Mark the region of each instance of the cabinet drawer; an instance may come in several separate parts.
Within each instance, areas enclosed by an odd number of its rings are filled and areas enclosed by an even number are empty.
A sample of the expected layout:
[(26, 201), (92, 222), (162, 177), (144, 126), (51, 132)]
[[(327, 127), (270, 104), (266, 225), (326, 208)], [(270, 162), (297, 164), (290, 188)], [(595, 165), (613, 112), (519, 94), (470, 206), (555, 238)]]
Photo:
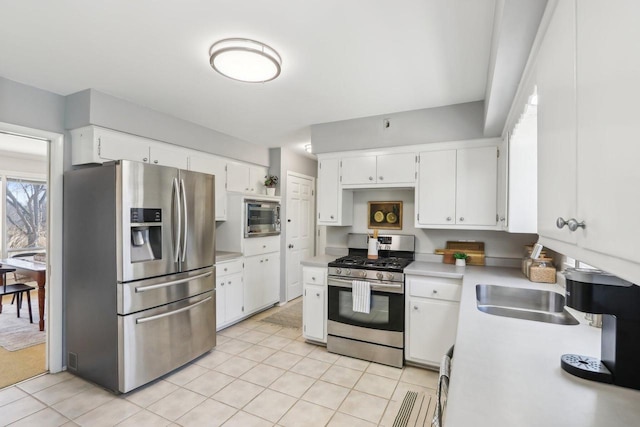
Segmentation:
[(220, 277), (232, 274), (242, 272), (242, 261), (239, 257), (238, 259), (232, 260), (227, 261), (216, 264), (216, 273), (217, 277)]
[(327, 269), (303, 267), (303, 280), (304, 284), (317, 285), (326, 285), (326, 275)]
[(258, 255), (273, 252), (278, 252), (280, 249), (280, 235), (276, 236), (258, 237), (244, 239), (244, 255), (247, 256)]
[(425, 279), (409, 279), (409, 293), (411, 296), (444, 300), (455, 301), (459, 301), (461, 293), (461, 285), (459, 281), (455, 279), (450, 279), (450, 283), (447, 279), (443, 280), (439, 278), (437, 280)]

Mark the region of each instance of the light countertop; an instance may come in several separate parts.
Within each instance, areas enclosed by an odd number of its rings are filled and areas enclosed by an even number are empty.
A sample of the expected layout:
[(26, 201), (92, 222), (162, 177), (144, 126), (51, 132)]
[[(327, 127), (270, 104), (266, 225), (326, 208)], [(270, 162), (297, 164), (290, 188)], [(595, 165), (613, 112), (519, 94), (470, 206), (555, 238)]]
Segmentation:
[(322, 267), (326, 268), (328, 263), (331, 262), (340, 257), (341, 256), (322, 254), (324, 255), (320, 255), (303, 259), (300, 263), (304, 266), (313, 267)]
[(476, 309), (475, 284), (490, 284), (548, 290), (564, 293), (562, 286), (529, 282), (518, 269), (474, 266), (458, 267), (443, 264), (415, 262), (404, 271), (408, 274), (430, 274), (449, 278), (464, 273), (458, 327), (445, 422), (446, 427), (519, 426), (637, 426), (640, 419), (640, 391), (584, 380), (566, 373), (560, 366), (561, 354), (570, 353), (600, 357), (600, 330), (587, 325), (583, 313), (568, 309), (582, 324), (573, 326), (552, 324), (490, 315)]
[(238, 252), (218, 251), (216, 251), (215, 256), (215, 260), (216, 264), (222, 262), (232, 260), (237, 258), (242, 257), (242, 253)]

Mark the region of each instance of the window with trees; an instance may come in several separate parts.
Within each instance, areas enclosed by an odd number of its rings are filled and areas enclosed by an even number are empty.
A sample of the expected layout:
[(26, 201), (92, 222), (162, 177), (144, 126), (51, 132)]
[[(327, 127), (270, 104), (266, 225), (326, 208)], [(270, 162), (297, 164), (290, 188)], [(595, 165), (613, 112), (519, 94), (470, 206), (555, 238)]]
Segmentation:
[(7, 177), (6, 182), (6, 201), (5, 206), (6, 242), (7, 252), (22, 251), (26, 249), (42, 249), (46, 248), (47, 226), (47, 185), (45, 181), (19, 179)]

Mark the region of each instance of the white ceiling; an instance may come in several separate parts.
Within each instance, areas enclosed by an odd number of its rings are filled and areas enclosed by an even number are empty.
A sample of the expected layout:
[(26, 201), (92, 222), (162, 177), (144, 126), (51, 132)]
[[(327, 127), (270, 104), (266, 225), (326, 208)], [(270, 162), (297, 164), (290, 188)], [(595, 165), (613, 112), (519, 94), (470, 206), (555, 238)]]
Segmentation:
[[(107, 1), (61, 0), (44, 2), (40, 0), (0, 0), (0, 76), (63, 95), (91, 88), (259, 144), (270, 146), (302, 145), (309, 142), (309, 125), (340, 120), (475, 101), (484, 99), (490, 53), (495, 0), (405, 0), (397, 2), (378, 0), (234, 0), (135, 0), (111, 0)], [(212, 70), (208, 61), (208, 50), (215, 41), (230, 37), (250, 38), (264, 42), (277, 50), (283, 58), (282, 75), (274, 81), (262, 84), (241, 83), (223, 77)]]

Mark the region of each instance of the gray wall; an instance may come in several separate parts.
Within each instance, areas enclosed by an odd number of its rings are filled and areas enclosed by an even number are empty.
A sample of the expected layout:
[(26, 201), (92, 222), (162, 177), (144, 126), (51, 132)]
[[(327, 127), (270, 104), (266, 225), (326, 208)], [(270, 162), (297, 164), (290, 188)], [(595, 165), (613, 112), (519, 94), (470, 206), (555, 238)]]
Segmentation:
[[(481, 138), (485, 137), (484, 132), (484, 101), (473, 102), (442, 107), (410, 111), (314, 125), (311, 126), (311, 136), (314, 153), (325, 153), (361, 149), (382, 148), (387, 147)], [(383, 119), (390, 119), (390, 125), (386, 130), (383, 126)]]
[(265, 166), (269, 166), (269, 156), (268, 149), (211, 129), (111, 96), (93, 89), (89, 89), (67, 97), (67, 112), (66, 123), (68, 130), (92, 124), (197, 150)]
[(0, 121), (12, 124), (48, 131), (60, 133), (64, 133), (65, 97), (0, 77)]

